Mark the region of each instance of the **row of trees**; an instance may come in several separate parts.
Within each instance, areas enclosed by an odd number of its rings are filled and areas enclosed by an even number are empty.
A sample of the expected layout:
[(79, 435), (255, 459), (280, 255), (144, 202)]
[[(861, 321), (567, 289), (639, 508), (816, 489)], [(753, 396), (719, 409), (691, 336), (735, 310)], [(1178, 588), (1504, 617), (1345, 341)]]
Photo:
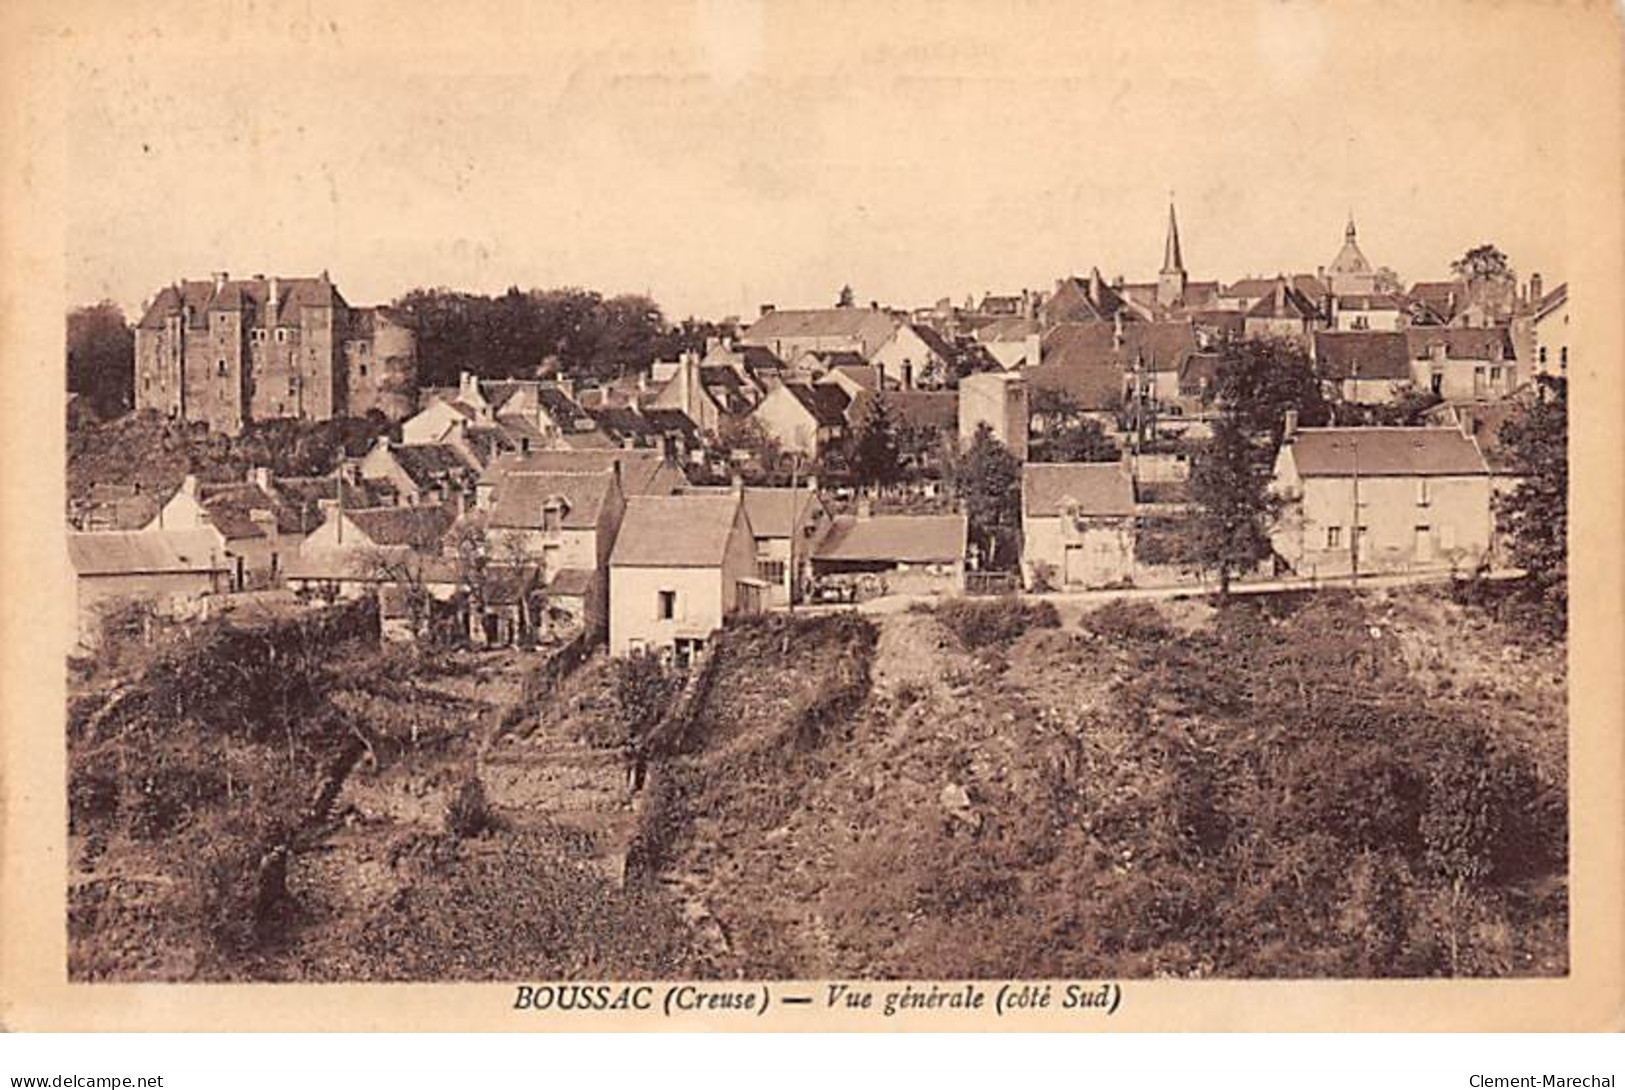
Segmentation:
[(412, 290), (392, 303), (417, 336), (420, 380), (425, 385), (453, 385), (460, 371), (467, 370), (488, 378), (535, 377), (544, 366), (583, 380), (608, 380), (639, 370), (660, 358), (671, 358), (684, 349), (703, 350), (707, 337), (732, 333), (733, 326), (690, 319), (670, 324), (655, 301), (643, 295), (604, 296), (595, 291), (578, 288), (527, 290), (512, 287), (496, 296), (438, 288)]

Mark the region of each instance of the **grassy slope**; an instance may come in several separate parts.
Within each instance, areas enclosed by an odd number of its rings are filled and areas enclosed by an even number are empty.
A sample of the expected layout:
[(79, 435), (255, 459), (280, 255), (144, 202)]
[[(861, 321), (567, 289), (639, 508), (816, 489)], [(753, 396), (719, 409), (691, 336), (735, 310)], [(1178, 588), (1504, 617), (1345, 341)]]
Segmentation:
[[(1562, 660), (1555, 650), (1514, 650), (1508, 636), (1436, 597), (1321, 597), (1305, 603), (1245, 603), (1217, 619), (1118, 608), (1085, 619), (1084, 629), (1035, 629), (1007, 649), (968, 653), (932, 615), (885, 617), (872, 666), (873, 690), (842, 729), (811, 745), (791, 743), (799, 701), (831, 680), (812, 640), (798, 657), (762, 640), (740, 651), (729, 677), (772, 694), (771, 702), (719, 683), (716, 742), (684, 767), (687, 825), (668, 854), (666, 871), (715, 917), (732, 942), (718, 970), (756, 975), (1406, 975), (1564, 971), (1563, 774)], [(1456, 834), (1440, 821), (1483, 768), (1498, 770), (1482, 787), (1507, 803), (1485, 825), (1486, 872), (1452, 900), (1442, 855)]]

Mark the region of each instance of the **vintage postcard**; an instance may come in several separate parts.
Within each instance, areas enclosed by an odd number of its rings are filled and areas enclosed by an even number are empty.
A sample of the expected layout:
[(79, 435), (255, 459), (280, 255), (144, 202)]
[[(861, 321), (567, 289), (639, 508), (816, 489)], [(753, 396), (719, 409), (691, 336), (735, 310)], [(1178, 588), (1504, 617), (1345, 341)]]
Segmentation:
[(0, 16), (5, 430), (1, 581), (0, 1021), (19, 1029), (1617, 1029), (1625, 1019), (1621, 679), (1621, 12), (1606, 3), (883, 3), (16, 3)]

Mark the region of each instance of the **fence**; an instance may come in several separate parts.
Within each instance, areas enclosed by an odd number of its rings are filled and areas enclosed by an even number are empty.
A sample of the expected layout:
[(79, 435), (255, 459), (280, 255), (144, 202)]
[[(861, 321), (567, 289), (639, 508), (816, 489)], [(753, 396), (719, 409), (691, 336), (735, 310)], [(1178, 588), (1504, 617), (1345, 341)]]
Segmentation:
[(1016, 595), (1021, 589), (1019, 573), (1009, 572), (972, 571), (965, 573), (965, 594), (973, 596)]

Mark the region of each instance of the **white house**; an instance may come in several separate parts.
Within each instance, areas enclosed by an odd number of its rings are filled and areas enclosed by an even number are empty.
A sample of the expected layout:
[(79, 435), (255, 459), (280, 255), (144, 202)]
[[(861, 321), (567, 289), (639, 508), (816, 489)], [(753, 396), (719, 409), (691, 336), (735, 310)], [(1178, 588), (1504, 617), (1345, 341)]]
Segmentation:
[[(817, 490), (817, 479), (809, 477), (802, 488), (748, 486), (743, 488), (744, 505), (753, 532), (757, 562), (756, 574), (768, 587), (769, 606), (782, 606), (801, 591), (810, 577), (812, 557), (833, 525), (834, 515)], [(693, 488), (686, 491), (697, 494), (722, 494), (733, 490), (724, 486)]]
[(499, 554), (508, 555), (508, 543), (539, 564), (544, 588), (564, 577), (563, 587), (583, 586), (584, 621), (600, 633), (607, 620), (608, 561), (626, 509), (618, 463), (613, 463), (599, 471), (509, 474), (495, 490), (488, 523)]
[(1029, 590), (1045, 584), (1055, 589), (1083, 589), (1131, 582), (1134, 572), (1135, 487), (1128, 467), (1120, 462), (1102, 463), (1026, 464), (1022, 476), (1023, 581)]
[(1490, 552), (1494, 528), (1491, 471), (1477, 443), (1456, 427), (1307, 428), (1290, 432), (1277, 455), (1272, 490), (1286, 502), (1272, 535), (1275, 552), (1301, 576), (1365, 573), (1471, 569)]
[(787, 381), (769, 392), (751, 415), (766, 434), (778, 442), (782, 450), (816, 458), (825, 446), (844, 437), (847, 429), (846, 411), (851, 400), (839, 386), (829, 384), (811, 385)]
[(687, 493), (670, 496), (633, 496), (628, 499), (625, 515), (610, 560), (610, 652), (616, 655), (656, 653), (686, 664), (699, 654), (728, 617), (762, 610), (765, 586), (757, 576), (756, 546), (743, 498), (737, 490), (724, 494)]
[(214, 534), (203, 530), (136, 531), (73, 533), (68, 534), (68, 553), (75, 576), (75, 597), (80, 643), (88, 647), (98, 642), (103, 614), (112, 605), (136, 600), (147, 602), (159, 614), (185, 614), (205, 596), (227, 589), (229, 563)]

